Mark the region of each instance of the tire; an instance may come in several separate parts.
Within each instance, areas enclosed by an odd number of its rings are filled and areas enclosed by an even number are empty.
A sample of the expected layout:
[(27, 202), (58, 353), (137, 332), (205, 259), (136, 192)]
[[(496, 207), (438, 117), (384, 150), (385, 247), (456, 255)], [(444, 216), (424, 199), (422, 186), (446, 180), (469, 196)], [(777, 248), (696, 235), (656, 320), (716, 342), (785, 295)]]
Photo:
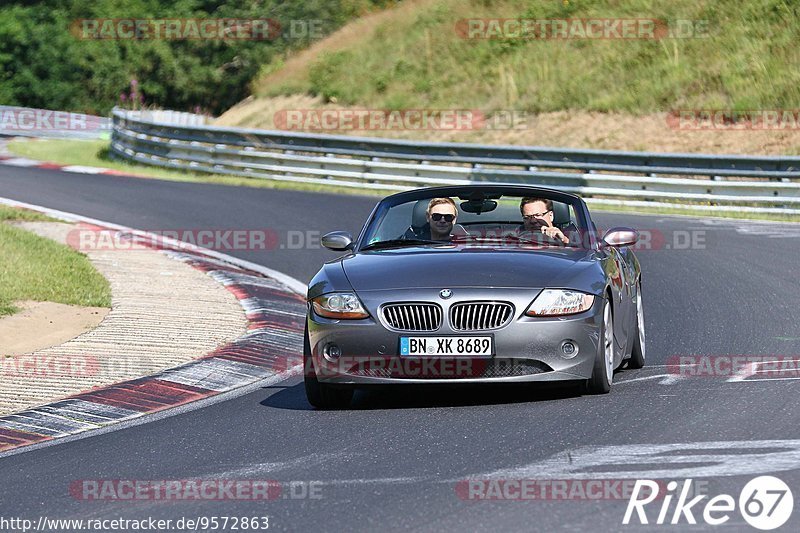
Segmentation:
[(594, 364), (592, 376), (586, 383), (586, 389), (589, 394), (605, 394), (610, 391), (613, 378), (614, 365), (613, 326), (613, 316), (609, 301), (605, 301), (603, 308), (603, 320), (600, 333), (600, 340)]
[(645, 365), (646, 347), (645, 326), (643, 306), (641, 286), (641, 280), (637, 285), (637, 322), (636, 335), (630, 359), (628, 361), (627, 368), (634, 369), (642, 369)]
[(306, 396), (309, 403), (314, 407), (318, 409), (339, 409), (349, 407), (354, 393), (353, 388), (337, 388), (325, 383), (320, 383), (316, 375), (311, 354), (307, 325), (304, 336), (304, 384)]

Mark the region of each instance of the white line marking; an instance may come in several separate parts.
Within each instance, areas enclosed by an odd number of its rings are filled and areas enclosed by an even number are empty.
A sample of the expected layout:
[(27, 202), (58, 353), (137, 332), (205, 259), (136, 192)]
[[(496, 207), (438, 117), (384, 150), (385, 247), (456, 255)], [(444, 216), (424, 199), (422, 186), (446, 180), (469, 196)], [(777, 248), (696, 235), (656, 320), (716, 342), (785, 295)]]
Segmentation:
[(626, 383), (642, 381), (654, 379), (663, 378), (658, 384), (665, 385), (673, 385), (679, 381), (685, 378), (685, 376), (678, 375), (672, 374), (659, 374), (657, 375), (642, 377), (633, 378), (614, 382), (613, 384), (616, 385)]
[(561, 452), (546, 459), (511, 468), (496, 470), (474, 478), (499, 479), (660, 479), (665, 479), (749, 475), (800, 469), (800, 440), (756, 440), (752, 441), (719, 441), (664, 444), (634, 444), (587, 446)]
[(94, 167), (85, 166), (77, 165), (71, 165), (69, 166), (65, 166), (61, 168), (62, 171), (85, 174), (101, 174), (109, 170), (108, 168)]
[(2, 161), (2, 164), (13, 166), (24, 167), (33, 167), (37, 166), (42, 162), (25, 158), (10, 158)]
[(311, 467), (336, 461), (341, 462), (354, 461), (357, 457), (368, 455), (367, 453), (352, 453), (341, 451), (338, 452), (320, 453), (315, 453), (277, 462), (254, 463), (231, 470), (220, 472), (212, 472), (202, 476), (209, 479), (218, 478), (232, 478), (236, 479), (247, 478), (253, 478), (281, 471), (299, 467)]
[(419, 476), (415, 477), (395, 477), (364, 479), (348, 479), (326, 480), (320, 480), (320, 483), (325, 486), (352, 485), (383, 484), (387, 485), (406, 484), (415, 484), (424, 482), (443, 483), (453, 483), (449, 480), (446, 481), (437, 479), (432, 476)]
[(734, 376), (725, 380), (728, 382), (740, 382), (745, 380), (754, 373), (755, 369), (755, 362), (751, 362), (742, 367), (742, 369)]
[[(767, 381), (777, 381), (796, 380), (800, 380), (800, 377), (787, 377), (785, 378), (770, 378), (748, 379), (744, 379), (736, 382), (740, 383), (757, 383)], [(732, 380), (727, 380), (730, 381)]]
[[(736, 375), (726, 380), (729, 382), (741, 382), (745, 381), (750, 377), (757, 374), (771, 372), (779, 372), (779, 370), (756, 370), (757, 366), (774, 363), (784, 363), (790, 361), (794, 363), (800, 363), (800, 360), (796, 359), (790, 359), (786, 360), (760, 361), (751, 362)], [(786, 380), (793, 380), (800, 379), (800, 377), (788, 377), (786, 378), (760, 378), (756, 380), (749, 380), (752, 381)]]
[[(674, 364), (670, 365), (659, 365), (647, 364), (645, 368), (645, 369), (662, 368), (673, 368), (677, 365)], [(683, 365), (681, 366), (698, 366), (699, 363), (688, 363)]]

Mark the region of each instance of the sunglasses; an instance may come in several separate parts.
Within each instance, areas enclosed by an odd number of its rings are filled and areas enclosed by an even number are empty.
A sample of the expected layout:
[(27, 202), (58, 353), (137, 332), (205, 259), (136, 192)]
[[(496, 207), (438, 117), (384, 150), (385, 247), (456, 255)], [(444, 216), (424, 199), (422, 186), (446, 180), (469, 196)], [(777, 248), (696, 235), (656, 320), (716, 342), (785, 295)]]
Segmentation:
[(541, 218), (543, 217), (550, 212), (549, 210), (541, 213), (536, 213), (528, 215), (524, 215), (523, 218), (526, 220), (530, 220), (536, 218)]
[(447, 223), (453, 222), (454, 218), (455, 220), (455, 215), (451, 214), (435, 213), (431, 214), (431, 219), (438, 222), (442, 220), (443, 218)]

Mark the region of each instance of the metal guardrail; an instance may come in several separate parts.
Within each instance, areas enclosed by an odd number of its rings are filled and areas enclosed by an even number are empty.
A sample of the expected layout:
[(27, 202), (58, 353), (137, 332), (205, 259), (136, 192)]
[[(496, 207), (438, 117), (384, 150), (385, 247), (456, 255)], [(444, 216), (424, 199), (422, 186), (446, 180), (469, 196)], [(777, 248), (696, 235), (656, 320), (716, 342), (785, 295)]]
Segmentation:
[(111, 153), (115, 157), (161, 167), (274, 180), (323, 184), (366, 189), (401, 190), (422, 186), (481, 183), (535, 184), (580, 194), (590, 203), (639, 207), (645, 206), (700, 210), (800, 214), (800, 157), (772, 157), (678, 154), (484, 145), (461, 143), (431, 143), (412, 141), (219, 127), (169, 123), (163, 114), (158, 120), (115, 108), (113, 115)]

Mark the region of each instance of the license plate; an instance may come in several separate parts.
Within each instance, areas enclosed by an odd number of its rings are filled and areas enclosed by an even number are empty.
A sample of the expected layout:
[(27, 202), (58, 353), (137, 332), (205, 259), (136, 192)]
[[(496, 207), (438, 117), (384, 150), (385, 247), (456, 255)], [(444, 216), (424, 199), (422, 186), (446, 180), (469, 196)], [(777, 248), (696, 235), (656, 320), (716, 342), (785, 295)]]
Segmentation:
[(429, 337), (400, 337), (400, 356), (407, 356), (488, 356), (493, 354), (493, 336), (471, 336)]

